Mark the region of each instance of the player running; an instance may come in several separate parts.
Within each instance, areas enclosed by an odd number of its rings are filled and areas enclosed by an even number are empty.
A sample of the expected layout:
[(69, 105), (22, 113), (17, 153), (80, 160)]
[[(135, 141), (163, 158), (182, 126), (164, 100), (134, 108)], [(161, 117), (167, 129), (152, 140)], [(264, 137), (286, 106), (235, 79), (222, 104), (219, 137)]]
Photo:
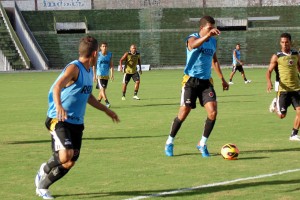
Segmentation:
[(291, 35), (288, 33), (282, 33), (280, 37), (280, 42), (281, 50), (272, 56), (269, 67), (266, 73), (267, 87), (267, 92), (270, 92), (273, 88), (271, 79), (271, 75), (274, 69), (278, 67), (279, 78), (278, 96), (276, 104), (276, 112), (278, 116), (282, 119), (286, 117), (288, 107), (293, 104), (296, 114), (294, 121), (291, 135), (289, 139), (292, 141), (300, 141), (300, 139), (298, 135), (298, 131), (300, 126), (300, 82), (298, 73), (300, 72), (300, 57), (297, 51), (291, 49)]

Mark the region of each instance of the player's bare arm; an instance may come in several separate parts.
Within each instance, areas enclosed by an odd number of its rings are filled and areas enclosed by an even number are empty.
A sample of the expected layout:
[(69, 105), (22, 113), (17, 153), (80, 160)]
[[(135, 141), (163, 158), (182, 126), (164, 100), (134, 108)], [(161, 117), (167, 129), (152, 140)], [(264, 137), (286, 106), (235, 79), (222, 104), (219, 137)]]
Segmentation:
[(278, 64), (277, 62), (278, 58), (275, 54), (271, 57), (269, 68), (268, 66), (268, 68), (266, 73), (267, 87), (267, 92), (271, 92), (273, 88), (273, 85), (271, 80), (271, 76), (272, 72), (274, 69)]
[(127, 51), (121, 58), (119, 62), (121, 74), (123, 71), (123, 66), (122, 65), (123, 61), (125, 61), (128, 55)]
[(220, 79), (222, 80), (222, 84), (223, 90), (227, 90), (229, 89), (229, 85), (224, 78), (224, 77), (221, 70), (219, 61), (218, 60), (216, 53), (215, 53), (213, 57), (212, 64), (213, 68), (217, 74)]
[(63, 120), (67, 119), (67, 114), (63, 107), (62, 108), (61, 95), (61, 90), (65, 87), (67, 87), (74, 83), (77, 79), (78, 78), (79, 70), (77, 66), (73, 64), (66, 68), (64, 75), (58, 80), (53, 89), (53, 95), (54, 101), (56, 106), (57, 118), (59, 121), (65, 121)]
[[(214, 36), (221, 34), (219, 30), (215, 28), (211, 28), (208, 32), (207, 34), (206, 34), (202, 37), (198, 38), (194, 37), (190, 37), (188, 40), (188, 44), (187, 45), (189, 50), (191, 50), (200, 46), (211, 37)], [(208, 28), (209, 30), (209, 27)]]
[(112, 57), (111, 56), (110, 65), (110, 78), (112, 82), (114, 79), (114, 69)]
[(112, 122), (118, 122), (120, 121), (117, 114), (113, 111), (108, 108), (104, 105), (97, 101), (97, 100), (92, 94), (89, 96), (88, 103), (89, 104), (95, 108), (104, 112), (114, 121)]
[(94, 82), (98, 81), (97, 80), (96, 70), (96, 66), (94, 64), (93, 66), (93, 70)]
[(139, 73), (142, 74), (141, 60), (139, 57), (138, 61), (139, 69)]

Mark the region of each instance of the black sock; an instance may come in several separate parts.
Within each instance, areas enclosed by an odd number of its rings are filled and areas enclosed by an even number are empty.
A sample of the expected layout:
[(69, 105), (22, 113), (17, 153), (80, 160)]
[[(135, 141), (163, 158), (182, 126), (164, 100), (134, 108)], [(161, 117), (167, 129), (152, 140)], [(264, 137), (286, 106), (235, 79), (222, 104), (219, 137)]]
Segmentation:
[(229, 82), (232, 82), (232, 79), (230, 79)]
[(292, 132), (291, 136), (298, 135), (298, 129), (293, 128), (292, 131)]
[(203, 135), (204, 137), (208, 138), (212, 131), (216, 120), (210, 120), (208, 117), (205, 122), (204, 130)]
[(176, 117), (173, 122), (171, 128), (170, 136), (174, 138), (179, 130), (182, 124), (182, 121), (177, 118), (179, 117)]
[(244, 81), (247, 81), (246, 77), (245, 76)]
[(52, 184), (60, 179), (68, 173), (70, 169), (68, 169), (64, 168), (61, 164), (60, 166), (58, 166), (52, 169), (50, 173), (47, 175), (45, 179), (41, 181), (40, 186), (41, 189), (48, 189)]
[(105, 101), (108, 105), (109, 102), (107, 98)]
[(126, 93), (127, 92), (123, 92), (122, 96), (123, 95), (124, 98)]
[(135, 90), (134, 92), (134, 96), (136, 96), (138, 92), (138, 90)]
[(44, 167), (44, 172), (48, 174), (50, 173), (50, 172), (53, 168), (58, 166), (62, 164), (61, 163), (59, 160), (58, 152), (55, 152), (47, 162), (45, 166)]

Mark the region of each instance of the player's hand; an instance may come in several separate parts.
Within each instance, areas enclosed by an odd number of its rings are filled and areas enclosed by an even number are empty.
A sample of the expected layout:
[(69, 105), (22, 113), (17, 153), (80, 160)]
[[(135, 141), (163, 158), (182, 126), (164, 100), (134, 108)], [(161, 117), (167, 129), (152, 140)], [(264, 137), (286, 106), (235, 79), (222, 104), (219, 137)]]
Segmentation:
[(220, 35), (221, 32), (216, 28), (214, 28), (210, 30), (208, 34), (209, 37), (213, 36)]
[(142, 71), (140, 69), (139, 74), (142, 74)]
[(57, 117), (58, 121), (65, 121), (67, 118), (67, 113), (62, 106), (57, 106), (56, 110), (57, 114)]
[(229, 90), (229, 84), (225, 81), (222, 82), (223, 92), (225, 90)]
[(110, 78), (111, 82), (112, 81), (114, 80), (114, 76), (112, 75)]
[(271, 92), (273, 88), (273, 84), (270, 82), (268, 82), (267, 85), (267, 92), (270, 93)]
[(114, 120), (112, 121), (117, 123), (120, 122), (118, 115), (113, 111), (109, 109), (107, 109), (106, 114), (112, 118), (110, 119)]

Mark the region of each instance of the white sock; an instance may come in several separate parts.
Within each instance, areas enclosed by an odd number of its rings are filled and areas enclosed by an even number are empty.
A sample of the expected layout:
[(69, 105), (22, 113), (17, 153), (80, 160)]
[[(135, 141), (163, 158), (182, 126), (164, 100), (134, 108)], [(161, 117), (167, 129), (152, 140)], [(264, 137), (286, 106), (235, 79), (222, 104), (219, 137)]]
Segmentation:
[(172, 143), (173, 144), (175, 138), (174, 138), (169, 135), (167, 140), (166, 143), (167, 144), (171, 144)]
[(202, 137), (199, 143), (201, 147), (202, 146), (205, 146), (208, 139), (209, 138), (207, 138), (203, 136)]

